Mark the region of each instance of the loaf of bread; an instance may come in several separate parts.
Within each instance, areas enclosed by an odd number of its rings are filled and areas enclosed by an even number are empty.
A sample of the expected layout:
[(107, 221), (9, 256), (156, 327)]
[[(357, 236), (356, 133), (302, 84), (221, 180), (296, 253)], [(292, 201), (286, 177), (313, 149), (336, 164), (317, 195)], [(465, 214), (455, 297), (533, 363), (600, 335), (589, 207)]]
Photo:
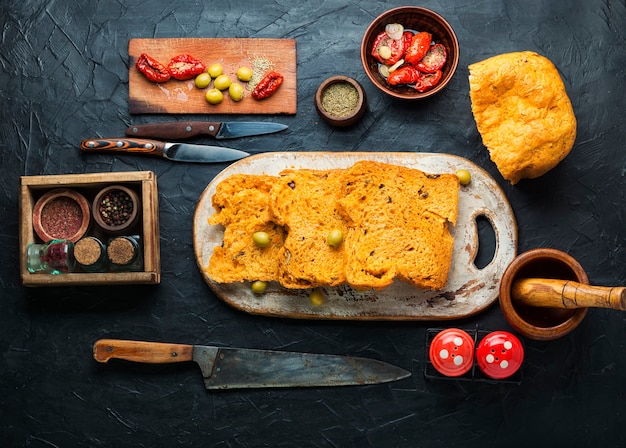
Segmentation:
[[(217, 283), (227, 283), (247, 281), (278, 281), (279, 254), (282, 249), (285, 236), (284, 228), (272, 220), (269, 205), (269, 192), (277, 178), (273, 176), (259, 175), (247, 175), (238, 174), (229, 177), (219, 183), (211, 200), (216, 211), (209, 219), (209, 224), (224, 226), (223, 245), (215, 247), (207, 269), (208, 275)], [(254, 243), (253, 234), (259, 231), (266, 232), (270, 238), (270, 245), (261, 249)]]
[(279, 281), (285, 288), (300, 289), (322, 286), (335, 286), (345, 282), (345, 267), (344, 252), (341, 246), (336, 248), (330, 246), (327, 242), (327, 237), (334, 229), (346, 233), (345, 221), (337, 209), (336, 203), (341, 185), (343, 170), (331, 170), (323, 171), (300, 169), (300, 170), (284, 170), (270, 191), (270, 208), (275, 222), (285, 227), (287, 235), (282, 249), (279, 253)]
[(356, 288), (383, 288), (389, 285), (397, 278), (419, 287), (429, 289), (440, 289), (445, 286), (452, 258), (454, 241), (448, 228), (449, 224), (455, 224), (457, 219), (459, 179), (454, 174), (430, 175), (415, 169), (364, 160), (355, 164), (344, 172), (342, 190), (338, 205), (346, 219), (348, 230), (344, 243), (346, 255), (346, 282)]
[[(209, 218), (209, 224), (220, 224), (224, 226), (223, 244), (215, 248), (206, 273), (215, 281), (221, 283), (261, 280), (279, 282), (284, 288), (301, 289), (346, 284), (359, 289), (382, 289), (399, 279), (421, 288), (440, 289), (446, 285), (452, 258), (454, 241), (449, 229), (457, 220), (459, 180), (455, 174), (428, 174), (416, 169), (371, 161), (361, 161), (346, 169), (322, 170), (298, 169), (285, 170), (277, 176), (235, 174), (218, 184), (212, 200), (216, 213)], [(271, 245), (264, 248), (256, 247), (252, 237), (257, 230), (270, 234)], [(328, 244), (328, 234), (337, 229), (343, 234), (343, 241), (337, 248)]]
[(534, 52), (526, 51), (498, 55), (469, 66), (470, 97), (472, 110), (479, 132), (492, 160), (504, 178), (515, 184), (525, 178), (537, 178), (552, 169), (569, 154), (576, 137), (576, 120), (571, 103), (557, 69), (550, 60)]

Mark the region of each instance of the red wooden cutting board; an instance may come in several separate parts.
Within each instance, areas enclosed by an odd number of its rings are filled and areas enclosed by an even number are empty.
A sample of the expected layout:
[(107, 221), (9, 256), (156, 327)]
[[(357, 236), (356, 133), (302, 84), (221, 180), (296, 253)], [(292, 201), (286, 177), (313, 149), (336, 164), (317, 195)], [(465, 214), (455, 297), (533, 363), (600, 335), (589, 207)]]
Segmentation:
[[(234, 38), (143, 38), (129, 40), (129, 106), (131, 114), (152, 113), (183, 114), (295, 114), (297, 108), (296, 41), (292, 39)], [(214, 63), (220, 63), (223, 67), (223, 73), (229, 75), (235, 82), (237, 69), (241, 66), (253, 67), (254, 58), (265, 58), (273, 64), (273, 69), (284, 76), (284, 82), (273, 96), (260, 101), (253, 99), (243, 83), (246, 94), (240, 102), (231, 101), (226, 92), (223, 102), (217, 105), (210, 105), (205, 98), (205, 89), (196, 88), (193, 80), (181, 81), (172, 79), (164, 83), (157, 84), (146, 79), (135, 66), (137, 59), (142, 53), (146, 53), (165, 65), (176, 55), (187, 53), (202, 61), (208, 66)]]

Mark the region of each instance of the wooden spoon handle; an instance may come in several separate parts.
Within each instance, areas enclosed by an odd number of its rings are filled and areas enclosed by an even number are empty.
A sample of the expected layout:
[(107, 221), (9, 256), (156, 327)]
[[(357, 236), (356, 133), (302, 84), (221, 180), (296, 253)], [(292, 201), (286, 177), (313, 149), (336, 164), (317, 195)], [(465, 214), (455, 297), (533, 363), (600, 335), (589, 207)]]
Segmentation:
[(620, 310), (626, 310), (626, 287), (611, 287), (593, 286), (572, 281), (534, 278), (516, 280), (512, 288), (512, 298), (529, 306), (561, 308), (583, 308), (587, 307), (606, 308)]

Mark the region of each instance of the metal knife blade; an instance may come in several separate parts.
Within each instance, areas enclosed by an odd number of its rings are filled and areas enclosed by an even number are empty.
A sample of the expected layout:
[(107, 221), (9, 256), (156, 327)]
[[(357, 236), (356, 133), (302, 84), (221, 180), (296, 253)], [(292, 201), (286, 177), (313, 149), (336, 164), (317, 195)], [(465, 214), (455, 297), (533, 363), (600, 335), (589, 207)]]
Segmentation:
[(126, 138), (116, 139), (106, 139), (96, 138), (81, 141), (80, 149), (86, 152), (123, 152), (137, 154), (151, 155), (175, 161), (186, 162), (210, 163), (234, 161), (249, 156), (249, 153), (235, 149), (218, 146), (202, 145), (183, 143), (172, 143), (155, 140)]
[(137, 362), (155, 364), (194, 361), (200, 366), (205, 382), (206, 388), (210, 390), (223, 389), (304, 387), (338, 386), (376, 384), (394, 381), (409, 377), (411, 373), (400, 368), (377, 360), (359, 357), (266, 350), (221, 347), (109, 339), (100, 339), (93, 345), (94, 360), (105, 363), (114, 358)]
[(278, 132), (287, 129), (289, 126), (280, 123), (260, 122), (229, 122), (183, 121), (179, 122), (168, 122), (145, 124), (137, 124), (129, 127), (125, 132), (126, 136), (175, 140), (180, 139), (184, 139), (196, 136), (207, 135), (212, 136), (217, 139), (227, 139), (250, 136), (268, 134)]

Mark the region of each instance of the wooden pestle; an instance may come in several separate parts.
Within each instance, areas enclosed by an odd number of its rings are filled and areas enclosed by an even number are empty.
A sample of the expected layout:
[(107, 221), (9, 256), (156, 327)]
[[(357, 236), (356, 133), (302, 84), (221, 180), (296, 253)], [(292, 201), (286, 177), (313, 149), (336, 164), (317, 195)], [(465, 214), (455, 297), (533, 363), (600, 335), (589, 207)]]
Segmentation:
[(626, 311), (626, 287), (611, 287), (593, 286), (568, 280), (532, 278), (516, 280), (512, 286), (511, 297), (515, 300), (530, 306), (558, 308), (584, 308), (589, 307), (606, 308)]

